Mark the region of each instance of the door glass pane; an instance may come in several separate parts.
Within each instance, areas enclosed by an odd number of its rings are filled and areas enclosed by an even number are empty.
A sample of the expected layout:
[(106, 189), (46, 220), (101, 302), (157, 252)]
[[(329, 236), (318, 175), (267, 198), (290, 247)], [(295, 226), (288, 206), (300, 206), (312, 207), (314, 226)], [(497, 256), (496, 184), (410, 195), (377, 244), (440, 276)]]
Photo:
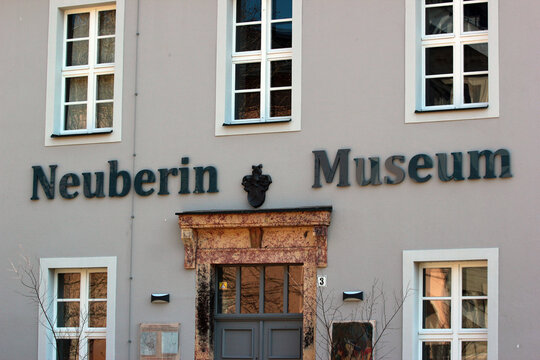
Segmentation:
[(478, 299), (474, 300), (470, 299), (471, 300), (463, 300), (462, 305), (462, 328), (487, 328), (487, 299)]
[(237, 11), (236, 18), (237, 23), (257, 21), (261, 21), (261, 0), (237, 0), (237, 4), (236, 11)]
[(260, 272), (260, 270), (258, 267), (250, 266), (241, 267), (241, 297), (240, 301), (241, 309), (241, 313), (246, 314), (252, 314), (259, 313)]
[(476, 3), (474, 4), (466, 4), (463, 9), (464, 13), (463, 26), (465, 32), (477, 31), (481, 31), (488, 30), (488, 3)]
[(261, 85), (260, 83), (261, 65), (259, 61), (255, 63), (244, 63), (235, 65), (235, 90), (254, 89), (259, 89)]
[(451, 360), (451, 342), (422, 342), (422, 360)]
[(106, 327), (107, 309), (107, 301), (90, 301), (89, 304), (89, 327), (93, 328), (96, 327)]
[(99, 14), (99, 30), (98, 34), (99, 36), (110, 35), (114, 35), (115, 33), (115, 28), (116, 24), (115, 19), (115, 10), (109, 10), (107, 11), (100, 11)]
[(431, 47), (425, 49), (425, 59), (426, 75), (453, 74), (453, 46), (442, 46), (440, 47)]
[(271, 27), (271, 49), (288, 48), (292, 48), (292, 22), (281, 22), (279, 23), (273, 23)]
[(115, 37), (111, 38), (98, 39), (98, 58), (97, 62), (100, 64), (109, 63), (114, 63), (115, 59)]
[(249, 93), (237, 93), (235, 96), (235, 119), (260, 119), (260, 92), (251, 92)]
[(89, 36), (89, 21), (90, 13), (80, 13), (78, 14), (72, 14), (68, 15), (67, 24), (67, 39), (83, 38)]
[(487, 360), (487, 341), (462, 341), (462, 360)]
[(236, 279), (237, 267), (219, 267), (218, 270), (218, 295), (217, 302), (218, 300), (217, 312), (225, 314), (234, 314), (236, 307)]
[(447, 329), (451, 327), (451, 304), (450, 300), (423, 300), (423, 329)]
[(425, 268), (423, 271), (423, 297), (449, 297), (451, 292), (451, 278), (450, 280), (451, 272), (451, 268)]
[(289, 281), (288, 298), (288, 313), (303, 313), (303, 267), (300, 265), (290, 265), (289, 268), (289, 276), (288, 283)]
[(475, 103), (488, 102), (489, 96), (488, 75), (476, 75), (472, 76), (464, 76), (464, 103)]
[(282, 60), (278, 61), (271, 61), (271, 87), (280, 87), (291, 86), (292, 82), (292, 60)]
[(275, 91), (271, 91), (270, 100), (270, 117), (291, 116), (291, 90), (279, 90)]
[(426, 35), (447, 34), (453, 33), (453, 10), (452, 6), (440, 6), (438, 7), (426, 8), (426, 16), (425, 33)]
[(243, 26), (236, 26), (236, 52), (252, 51), (261, 50), (261, 25), (247, 25)]
[(472, 44), (464, 45), (464, 72), (481, 71), (488, 71), (488, 43), (479, 43), (477, 44)]
[(462, 268), (463, 277), (462, 294), (464, 296), (487, 296), (487, 267), (472, 267), (468, 268)]
[(88, 44), (89, 44), (88, 40), (82, 40), (80, 41), (73, 41), (67, 42), (66, 47), (66, 66), (70, 66), (87, 65), (88, 63)]
[(453, 78), (434, 78), (432, 79), (426, 79), (426, 106), (449, 105), (453, 103)]
[(80, 273), (59, 273), (58, 276), (58, 286), (57, 299), (76, 299), (80, 297)]
[(57, 306), (57, 327), (79, 327), (79, 317), (80, 306), (78, 301), (66, 302), (58, 301)]
[(88, 340), (89, 352), (89, 360), (105, 360), (106, 358), (106, 340), (104, 339), (90, 339)]
[(96, 272), (94, 273), (90, 273), (89, 278), (90, 276), (90, 286), (89, 297), (92, 299), (107, 299), (107, 272)]
[(272, 20), (279, 19), (283, 19), (292, 18), (292, 0), (272, 0)]
[(285, 270), (284, 266), (266, 266), (265, 269), (264, 298), (264, 313), (283, 313), (284, 297), (283, 298), (284, 291), (284, 282)]
[(79, 348), (77, 339), (57, 339), (56, 344), (57, 356), (58, 360), (79, 360)]

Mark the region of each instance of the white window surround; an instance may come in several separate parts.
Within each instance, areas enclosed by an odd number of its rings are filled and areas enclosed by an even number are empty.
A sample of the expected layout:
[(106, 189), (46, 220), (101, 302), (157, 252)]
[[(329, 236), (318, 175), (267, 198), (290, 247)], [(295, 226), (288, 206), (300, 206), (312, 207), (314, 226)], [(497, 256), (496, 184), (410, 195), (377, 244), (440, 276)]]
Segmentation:
[(232, 65), (233, 33), (232, 28), (233, 24), (234, 0), (217, 1), (218, 10), (217, 29), (216, 72), (216, 105), (215, 136), (240, 135), (297, 131), (301, 131), (301, 63), (302, 13), (302, 0), (293, 0), (292, 65), (292, 111), (291, 121), (286, 122), (245, 124), (230, 125), (230, 117), (232, 102)]
[[(101, 143), (117, 142), (121, 141), (122, 119), (123, 50), (124, 26), (124, 0), (109, 1), (99, 0), (50, 0), (49, 5), (48, 57), (47, 62), (47, 82), (45, 124), (44, 145), (48, 146)], [(64, 29), (65, 13), (74, 9), (86, 9), (114, 5), (116, 13), (115, 50), (114, 77), (114, 103), (112, 132), (53, 137), (51, 135), (58, 134), (62, 119), (62, 92), (63, 82), (62, 67), (64, 59)]]
[(420, 263), (442, 262), (487, 261), (488, 275), (488, 360), (498, 360), (498, 294), (499, 262), (499, 248), (475, 248), (473, 249), (452, 249), (430, 250), (403, 250), (403, 292), (407, 289), (412, 290), (411, 295), (406, 298), (403, 307), (402, 348), (402, 360), (419, 360), (420, 356), (418, 343), (419, 323), (419, 290), (421, 286), (419, 279)]
[[(47, 305), (55, 296), (54, 291), (56, 269), (76, 269), (107, 268), (107, 314), (106, 359), (115, 360), (115, 319), (116, 297), (116, 283), (117, 261), (116, 257), (83, 257), (81, 258), (44, 258), (40, 259), (40, 285), (44, 289), (45, 301)], [(55, 358), (54, 353), (54, 346), (50, 342), (49, 330), (45, 326), (40, 325), (45, 323), (44, 313), (40, 312), (40, 323), (38, 331), (38, 360), (51, 360)]]
[[(470, 108), (465, 107), (447, 110), (422, 110), (422, 88), (423, 76), (422, 60), (423, 54), (421, 42), (422, 30), (422, 12), (424, 0), (406, 0), (405, 59), (405, 123), (418, 123), (444, 121), (459, 120), (493, 118), (499, 117), (499, 79), (498, 20), (498, 0), (488, 0), (488, 19), (489, 29), (488, 42), (489, 80), (488, 84), (489, 102), (488, 107)], [(455, 61), (454, 66), (462, 66)], [(462, 39), (469, 35), (461, 35)]]

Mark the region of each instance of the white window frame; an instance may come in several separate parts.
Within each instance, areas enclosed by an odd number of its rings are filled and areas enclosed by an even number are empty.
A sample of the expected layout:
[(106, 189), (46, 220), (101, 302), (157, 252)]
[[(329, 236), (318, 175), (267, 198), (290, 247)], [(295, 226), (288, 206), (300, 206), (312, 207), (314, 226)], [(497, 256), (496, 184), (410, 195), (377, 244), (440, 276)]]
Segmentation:
[[(284, 132), (301, 131), (301, 62), (302, 0), (293, 0), (292, 37), (292, 49), (262, 51), (257, 55), (235, 56), (234, 51), (234, 38), (235, 0), (218, 1), (218, 11), (216, 65), (216, 105), (215, 136)], [(261, 83), (266, 85), (266, 89), (261, 89), (261, 96), (262, 100), (261, 115), (269, 113), (269, 76), (265, 70), (265, 61), (281, 59), (292, 59), (292, 83), (291, 116), (282, 119), (277, 118), (272, 121), (233, 121), (234, 108), (233, 104), (234, 98), (234, 67), (232, 63), (247, 62), (251, 59), (261, 61)], [(262, 23), (270, 23), (270, 11), (262, 12), (261, 16), (268, 19)], [(264, 39), (270, 38), (263, 35), (261, 45), (262, 49), (269, 49), (269, 44), (265, 44)], [(261, 32), (266, 33), (264, 25)], [(267, 4), (272, 0), (265, 0)]]
[[(48, 48), (47, 81), (45, 129), (44, 137), (46, 146), (117, 142), (121, 141), (122, 119), (123, 50), (124, 26), (124, 0), (109, 1), (99, 0), (51, 0), (49, 7), (49, 25)], [(115, 62), (111, 64), (92, 64), (91, 57), (95, 57), (94, 47), (91, 40), (89, 43), (89, 66), (79, 66), (65, 67), (65, 38), (68, 14), (94, 11), (116, 9), (115, 50)], [(93, 127), (93, 108), (96, 104), (95, 91), (88, 91), (86, 104), (89, 109), (87, 121), (89, 129), (63, 131), (65, 78), (78, 75), (88, 76), (89, 89), (96, 89), (92, 84), (96, 74), (109, 74), (114, 72), (113, 127), (101, 129)], [(90, 34), (90, 39), (96, 39), (98, 34)]]
[[(446, 334), (442, 331), (421, 330), (421, 271), (424, 266), (442, 266), (454, 265), (465, 262), (476, 266), (488, 264), (488, 327), (487, 331), (488, 353), (488, 360), (498, 360), (498, 304), (499, 252), (498, 248), (486, 248), (484, 249), (454, 249), (432, 250), (407, 250), (403, 252), (403, 290), (412, 290), (412, 295), (406, 298), (403, 307), (402, 348), (402, 360), (421, 360), (421, 346), (420, 339), (434, 339), (447, 340), (453, 336), (462, 336), (468, 339), (476, 338), (480, 340), (486, 340), (486, 329), (455, 329), (454, 334), (450, 329)], [(452, 311), (453, 323), (461, 324), (460, 317), (461, 311)], [(452, 345), (457, 348), (460, 343)], [(440, 337), (436, 337), (439, 333)]]
[[(424, 36), (425, 27), (424, 23), (425, 11), (424, 0), (406, 0), (405, 78), (405, 123), (418, 123), (440, 121), (493, 118), (499, 116), (499, 70), (498, 47), (498, 0), (488, 0), (488, 31), (466, 33), (462, 32), (463, 24), (462, 10), (463, 0), (454, 0), (454, 34)], [(454, 82), (454, 98), (459, 100), (451, 105), (425, 107), (425, 78), (424, 49), (427, 44), (435, 46), (453, 46), (454, 52), (454, 70), (453, 74)], [(489, 98), (488, 103), (481, 103), (465, 104), (461, 102), (463, 81), (463, 45), (488, 42), (488, 94)]]
[[(89, 339), (94, 338), (106, 338), (106, 358), (114, 360), (115, 356), (115, 326), (117, 257), (83, 257), (81, 258), (46, 258), (40, 259), (40, 285), (43, 290), (45, 305), (48, 309), (48, 317), (55, 320), (56, 312), (56, 290), (57, 283), (56, 278), (59, 273), (72, 271), (85, 273), (96, 271), (107, 271), (107, 328), (86, 329), (85, 332)], [(39, 315), (40, 323), (38, 331), (38, 360), (52, 360), (56, 359), (54, 339), (49, 328), (43, 325), (47, 323), (44, 313), (40, 311)], [(81, 313), (84, 307), (82, 302), (85, 296), (83, 292), (85, 280), (81, 276)], [(71, 328), (62, 328), (61, 332), (61, 336), (68, 338)], [(82, 348), (86, 349), (86, 342), (83, 340)]]

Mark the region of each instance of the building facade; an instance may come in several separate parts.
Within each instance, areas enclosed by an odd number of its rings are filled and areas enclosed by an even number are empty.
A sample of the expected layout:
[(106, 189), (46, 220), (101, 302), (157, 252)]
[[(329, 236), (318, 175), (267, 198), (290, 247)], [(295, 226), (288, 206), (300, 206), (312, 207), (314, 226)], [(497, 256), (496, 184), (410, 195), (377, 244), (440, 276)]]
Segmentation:
[(535, 359), (540, 349), (534, 319), (540, 318), (538, 306), (540, 195), (535, 182), (540, 167), (531, 156), (538, 150), (540, 76), (538, 40), (524, 36), (540, 29), (536, 0), (387, 0), (371, 1), (251, 0), (23, 0), (3, 0), (0, 6), (2, 52), (0, 82), (2, 190), (0, 300), (0, 359), (335, 359), (472, 360)]

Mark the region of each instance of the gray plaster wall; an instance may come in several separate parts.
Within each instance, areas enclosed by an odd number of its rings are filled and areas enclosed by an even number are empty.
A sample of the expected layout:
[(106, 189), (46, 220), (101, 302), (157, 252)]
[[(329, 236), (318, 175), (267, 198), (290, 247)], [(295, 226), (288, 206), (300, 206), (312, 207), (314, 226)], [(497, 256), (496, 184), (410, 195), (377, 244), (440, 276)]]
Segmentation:
[[(22, 289), (8, 269), (21, 253), (35, 259), (51, 257), (116, 256), (118, 260), (116, 318), (116, 359), (136, 358), (138, 324), (144, 322), (181, 322), (181, 359), (193, 359), (194, 347), (195, 271), (183, 269), (184, 252), (175, 213), (188, 210), (249, 209), (240, 179), (251, 172), (251, 165), (262, 163), (273, 180), (263, 208), (332, 205), (334, 210), (328, 236), (328, 268), (319, 271), (328, 276), (329, 288), (339, 295), (344, 290), (369, 288), (375, 278), (382, 282), (389, 293), (402, 291), (402, 250), (420, 249), (496, 247), (500, 249), (499, 320), (499, 359), (535, 359), (538, 353), (539, 286), (538, 250), (540, 193), (537, 187), (540, 166), (536, 158), (539, 148), (540, 48), (534, 34), (540, 33), (539, 6), (536, 0), (499, 1), (500, 117), (491, 119), (415, 124), (404, 124), (404, 55), (405, 1), (391, 0), (333, 1), (303, 0), (302, 128), (300, 132), (221, 137), (214, 137), (216, 65), (217, 1), (140, 0), (140, 40), (136, 51), (137, 1), (127, 0), (125, 17), (122, 139), (120, 143), (44, 147), (47, 52), (48, 2), (41, 0), (2, 0), (0, 4), (0, 154), (1, 183), (0, 198), (0, 359), (37, 359), (37, 307), (18, 293)], [(403, 184), (359, 187), (351, 174), (351, 187), (337, 188), (335, 182), (313, 190), (313, 150), (326, 150), (332, 159), (339, 148), (351, 148), (351, 157), (404, 155), (409, 159), (416, 154), (506, 148), (511, 152), (513, 178), (442, 183), (431, 169), (432, 180), (420, 185), (407, 177)], [(129, 171), (179, 166), (181, 157), (190, 156), (190, 166), (216, 166), (219, 174), (217, 194), (176, 195), (171, 181), (171, 195), (142, 197), (132, 191), (125, 198), (77, 199), (32, 200), (32, 166), (58, 164), (58, 173), (108, 170), (107, 160), (118, 160), (120, 168)], [(401, 359), (401, 329), (388, 334), (389, 359)], [(152, 292), (170, 292), (172, 301), (166, 305), (151, 305), (149, 300)]]

